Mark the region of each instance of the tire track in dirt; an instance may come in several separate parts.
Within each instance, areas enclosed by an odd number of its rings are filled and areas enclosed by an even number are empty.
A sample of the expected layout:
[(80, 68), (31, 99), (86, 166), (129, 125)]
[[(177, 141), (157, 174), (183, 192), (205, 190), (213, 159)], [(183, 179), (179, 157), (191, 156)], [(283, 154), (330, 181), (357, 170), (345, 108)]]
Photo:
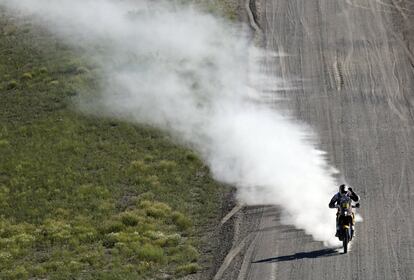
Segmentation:
[[(411, 279), (414, 272), (413, 254), (414, 210), (413, 202), (414, 174), (414, 121), (413, 117), (414, 61), (410, 47), (413, 43), (414, 5), (408, 1), (364, 0), (271, 1), (257, 0), (262, 12), (256, 16), (265, 36), (265, 45), (269, 53), (284, 51), (290, 55), (267, 60), (263, 68), (290, 83), (298, 81), (297, 87), (279, 93), (285, 104), (301, 120), (312, 126), (320, 136), (320, 148), (328, 152), (329, 160), (340, 169), (341, 175), (361, 194), (363, 223), (357, 224), (357, 238), (353, 241), (352, 250), (349, 255), (323, 254), (323, 244), (314, 241), (302, 231), (281, 224), (277, 207), (265, 207), (252, 216), (246, 211), (240, 211), (244, 236), (233, 243), (237, 252), (221, 275), (222, 279)], [(249, 227), (249, 222), (258, 224)]]

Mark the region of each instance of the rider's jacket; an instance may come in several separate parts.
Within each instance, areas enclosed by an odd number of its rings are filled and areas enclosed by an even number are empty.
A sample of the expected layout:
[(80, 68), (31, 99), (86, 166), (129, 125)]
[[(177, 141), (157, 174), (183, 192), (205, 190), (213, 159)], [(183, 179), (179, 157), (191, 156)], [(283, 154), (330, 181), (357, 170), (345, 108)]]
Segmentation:
[[(353, 192), (347, 191), (346, 193), (342, 194), (339, 192), (334, 195), (331, 200), (329, 204), (329, 208), (336, 208), (336, 205), (340, 205), (341, 201), (342, 201), (345, 199), (349, 200), (350, 199), (356, 202), (358, 202), (360, 198), (359, 197), (355, 192)], [(352, 208), (349, 209), (352, 211)]]

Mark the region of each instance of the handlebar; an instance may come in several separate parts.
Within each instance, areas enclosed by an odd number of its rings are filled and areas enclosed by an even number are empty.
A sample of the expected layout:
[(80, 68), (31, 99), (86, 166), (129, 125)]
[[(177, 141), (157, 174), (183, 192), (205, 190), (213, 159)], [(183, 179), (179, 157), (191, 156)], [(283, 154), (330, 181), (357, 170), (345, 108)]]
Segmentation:
[[(360, 203), (356, 203), (355, 205), (351, 205), (352, 208), (360, 208)], [(341, 207), (339, 205), (335, 205), (335, 208), (339, 209)]]

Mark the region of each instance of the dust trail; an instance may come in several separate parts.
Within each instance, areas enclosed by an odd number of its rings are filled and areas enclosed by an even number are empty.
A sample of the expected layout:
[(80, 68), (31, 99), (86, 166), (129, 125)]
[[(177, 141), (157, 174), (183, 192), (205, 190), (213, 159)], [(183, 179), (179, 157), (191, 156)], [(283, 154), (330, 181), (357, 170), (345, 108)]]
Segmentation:
[[(169, 5), (165, 2), (144, 1), (40, 0), (0, 0), (13, 12), (33, 16), (68, 43), (82, 46), (94, 57), (98, 57), (105, 70), (104, 90), (98, 95), (80, 100), (80, 108), (85, 112), (114, 117), (138, 123), (150, 124), (168, 132), (180, 141), (197, 151), (211, 169), (215, 179), (238, 186), (238, 200), (247, 204), (278, 204), (283, 210), (283, 221), (305, 231), (326, 244), (335, 244), (334, 234), (335, 214), (326, 207), (335, 190), (334, 169), (327, 164), (324, 153), (315, 148), (313, 135), (310, 129), (290, 119), (287, 115), (276, 111), (262, 100), (262, 93), (254, 89), (255, 84), (270, 79), (257, 71), (262, 55), (261, 51), (250, 46), (247, 38), (240, 27), (199, 11), (193, 7)], [(90, 46), (104, 46), (104, 51), (96, 50)], [(274, 88), (277, 84), (267, 85)]]

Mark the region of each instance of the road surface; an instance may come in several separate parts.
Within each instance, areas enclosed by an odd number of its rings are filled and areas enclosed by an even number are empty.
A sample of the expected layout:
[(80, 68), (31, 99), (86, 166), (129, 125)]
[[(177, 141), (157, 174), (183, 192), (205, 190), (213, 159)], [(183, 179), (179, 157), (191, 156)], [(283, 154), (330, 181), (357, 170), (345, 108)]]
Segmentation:
[(396, 0), (258, 0), (256, 4), (258, 12), (257, 20), (265, 35), (265, 46), (269, 53), (273, 51), (287, 55), (276, 59), (269, 56), (264, 66), (266, 71), (289, 82), (294, 89), (278, 92), (288, 100), (284, 104), (301, 120), (313, 127), (320, 139), (320, 148), (328, 152), (329, 161), (334, 165), (362, 197), (362, 206), (360, 210), (365, 222), (357, 224), (357, 236), (348, 255), (343, 255), (316, 242), (299, 230), (280, 224), (278, 208), (269, 206), (245, 208), (237, 217), (240, 227), (236, 227), (236, 235), (232, 250), (215, 279), (414, 279), (414, 59), (414, 1)]

